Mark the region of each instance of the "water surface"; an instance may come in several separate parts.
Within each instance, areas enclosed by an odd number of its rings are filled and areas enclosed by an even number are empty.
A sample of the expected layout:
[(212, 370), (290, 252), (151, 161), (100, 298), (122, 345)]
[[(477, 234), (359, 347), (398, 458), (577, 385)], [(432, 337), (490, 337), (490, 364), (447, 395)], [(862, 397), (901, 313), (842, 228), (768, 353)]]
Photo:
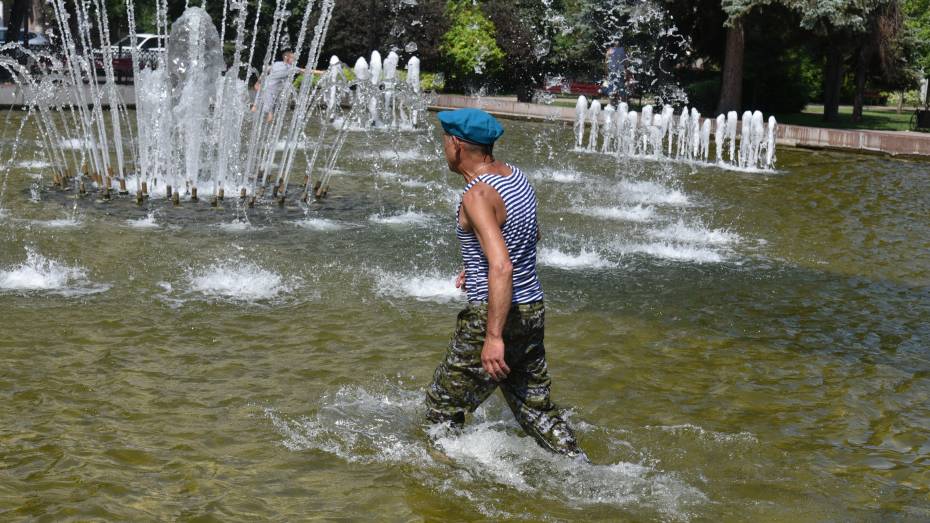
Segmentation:
[(452, 219), (462, 181), (446, 171), (435, 134), (352, 135), (325, 203), (242, 210), (232, 198), (217, 210), (204, 201), (173, 210), (165, 201), (97, 203), (45, 191), (50, 174), (28, 128), (0, 206), (0, 513), (1, 519), (348, 520), (725, 520), (729, 521), (920, 520), (930, 519), (930, 357), (930, 180), (927, 163), (823, 152), (779, 150), (778, 174), (746, 173), (570, 152), (570, 128), (509, 121), (497, 154), (528, 172), (539, 192), (541, 229), (540, 271), (548, 306), (547, 345), (556, 401), (567, 408), (594, 466), (544, 454), (521, 432), (498, 395), (479, 410), (462, 435), (435, 434), (445, 459), (431, 454), (419, 422), (423, 390), (442, 356), (463, 298), (451, 285), (459, 264)]

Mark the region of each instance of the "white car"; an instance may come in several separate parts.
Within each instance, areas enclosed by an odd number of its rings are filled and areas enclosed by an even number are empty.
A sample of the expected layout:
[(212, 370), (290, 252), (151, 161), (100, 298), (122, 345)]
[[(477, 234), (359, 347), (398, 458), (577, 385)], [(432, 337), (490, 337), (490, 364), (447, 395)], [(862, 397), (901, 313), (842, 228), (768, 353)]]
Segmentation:
[[(156, 34), (144, 33), (137, 33), (136, 38), (137, 45), (136, 48), (142, 53), (165, 52), (165, 37), (160, 37)], [(113, 55), (117, 56), (123, 53), (129, 54), (131, 46), (131, 37), (127, 36), (116, 42), (110, 45), (110, 50)]]

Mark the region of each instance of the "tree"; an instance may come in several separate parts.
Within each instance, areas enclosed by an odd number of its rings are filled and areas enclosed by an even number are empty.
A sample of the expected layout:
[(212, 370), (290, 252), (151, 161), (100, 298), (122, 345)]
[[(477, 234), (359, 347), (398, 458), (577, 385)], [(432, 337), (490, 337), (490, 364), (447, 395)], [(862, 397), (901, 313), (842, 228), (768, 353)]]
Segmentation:
[(443, 58), (446, 63), (450, 84), (462, 88), (474, 88), (483, 79), (492, 78), (500, 72), (505, 55), (496, 42), (496, 29), (494, 23), (486, 17), (479, 5), (473, 4), (468, 0), (450, 1), (447, 5), (447, 14), (451, 23), (449, 30), (442, 37), (440, 48)]
[(720, 97), (717, 108), (717, 113), (722, 114), (732, 111), (739, 111), (742, 107), (742, 99), (745, 47), (744, 18), (756, 7), (770, 4), (774, 0), (721, 0), (721, 7), (728, 17), (725, 23), (726, 29), (726, 40), (722, 73)]
[(904, 0), (902, 7), (906, 17), (905, 23), (914, 44), (914, 61), (912, 65), (915, 69), (920, 70), (925, 78), (930, 76), (930, 0)]
[(801, 16), (800, 25), (820, 40), (824, 60), (823, 85), (824, 121), (834, 121), (838, 116), (841, 90), (845, 76), (846, 58), (861, 47), (858, 42), (868, 30), (868, 21), (872, 12), (890, 0), (833, 0), (826, 2), (819, 0), (785, 0), (791, 4)]

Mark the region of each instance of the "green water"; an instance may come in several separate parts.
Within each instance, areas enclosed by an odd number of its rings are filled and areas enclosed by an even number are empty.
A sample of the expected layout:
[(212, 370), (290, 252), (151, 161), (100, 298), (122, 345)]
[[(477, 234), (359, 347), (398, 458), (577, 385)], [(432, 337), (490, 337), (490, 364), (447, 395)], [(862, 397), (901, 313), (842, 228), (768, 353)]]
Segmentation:
[[(447, 459), (435, 459), (418, 424), (422, 393), (443, 353), (462, 302), (450, 285), (458, 266), (452, 219), (460, 180), (445, 170), (433, 136), (352, 136), (327, 202), (309, 209), (265, 207), (244, 214), (230, 198), (221, 211), (190, 203), (174, 210), (161, 201), (98, 204), (29, 188), (45, 186), (31, 128), (7, 181), (0, 232), (0, 520), (219, 520), (547, 521), (688, 520), (763, 521), (927, 520), (930, 516), (930, 218), (930, 167), (924, 163), (822, 152), (779, 150), (779, 173), (764, 175), (573, 153), (570, 128), (506, 121), (507, 133), (497, 153), (530, 173), (538, 192), (543, 237), (540, 272), (548, 305), (547, 346), (556, 402), (569, 408), (591, 467), (547, 455), (520, 431), (498, 395), (478, 411), (464, 434), (439, 439)], [(153, 212), (153, 228), (138, 222)], [(232, 223), (248, 214), (251, 225)]]

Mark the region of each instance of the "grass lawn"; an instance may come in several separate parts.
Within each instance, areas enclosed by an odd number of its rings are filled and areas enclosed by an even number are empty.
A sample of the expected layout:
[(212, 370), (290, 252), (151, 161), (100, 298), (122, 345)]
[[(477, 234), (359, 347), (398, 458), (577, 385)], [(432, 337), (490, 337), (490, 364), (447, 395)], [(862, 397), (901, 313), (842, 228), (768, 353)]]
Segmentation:
[(816, 105), (810, 105), (801, 113), (775, 115), (778, 122), (784, 124), (830, 128), (847, 129), (859, 129), (901, 131), (910, 130), (910, 122), (914, 109), (904, 109), (901, 114), (897, 114), (892, 108), (868, 109), (863, 110), (863, 121), (856, 123), (852, 122), (852, 106), (841, 106), (837, 120), (833, 122), (826, 122), (822, 121), (823, 107)]

